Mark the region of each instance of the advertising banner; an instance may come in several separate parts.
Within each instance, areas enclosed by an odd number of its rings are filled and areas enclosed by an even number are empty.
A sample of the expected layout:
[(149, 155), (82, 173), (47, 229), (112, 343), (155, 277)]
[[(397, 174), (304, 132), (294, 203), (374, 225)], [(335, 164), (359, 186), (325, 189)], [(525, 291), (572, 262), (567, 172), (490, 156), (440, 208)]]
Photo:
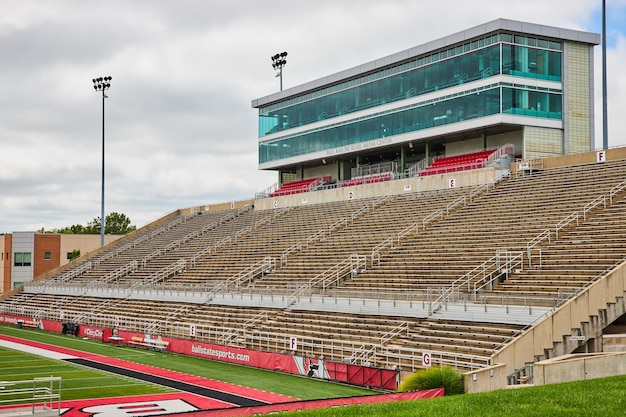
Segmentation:
[[(183, 340), (160, 336), (119, 330), (114, 338), (116, 343), (125, 344), (137, 339), (144, 342), (143, 346), (166, 346), (164, 351), (275, 371), (321, 379), (348, 383), (356, 385), (389, 390), (395, 390), (397, 386), (397, 375), (396, 371), (342, 363), (331, 362), (313, 358), (253, 350), (234, 346), (226, 346), (190, 340)], [(32, 318), (0, 314), (0, 324), (17, 325), (37, 322), (39, 328), (49, 331), (61, 333), (68, 323), (64, 323), (46, 320), (36, 321)], [(77, 328), (77, 336), (101, 340), (105, 342), (112, 342), (113, 331), (111, 329), (79, 324), (71, 324)]]

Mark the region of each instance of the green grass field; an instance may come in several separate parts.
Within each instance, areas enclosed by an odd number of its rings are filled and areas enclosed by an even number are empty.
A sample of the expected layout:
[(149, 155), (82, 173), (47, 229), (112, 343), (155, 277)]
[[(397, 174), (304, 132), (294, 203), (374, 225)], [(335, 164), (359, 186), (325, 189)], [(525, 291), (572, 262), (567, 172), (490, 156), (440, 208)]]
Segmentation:
[[(127, 347), (114, 347), (101, 341), (45, 332), (39, 330), (19, 329), (12, 326), (0, 325), (0, 334), (3, 334), (93, 353), (186, 373), (221, 381), (263, 390), (302, 399), (314, 399), (364, 395), (375, 393), (374, 391), (356, 387), (258, 369), (244, 367), (205, 359), (167, 353), (156, 352)], [(112, 394), (103, 395), (98, 387), (84, 392), (86, 396), (77, 398), (95, 398), (119, 395), (129, 395), (128, 391), (121, 387), (119, 391), (106, 389)], [(39, 376), (51, 376), (48, 372)], [(63, 386), (65, 391), (66, 382), (64, 378)]]
[(31, 354), (0, 347), (0, 380), (4, 382), (33, 380), (35, 378), (53, 376), (62, 378), (62, 391), (61, 400), (68, 400), (126, 395), (154, 394), (158, 393), (173, 392), (173, 389), (155, 385), (129, 378), (87, 368), (58, 360), (44, 358)]
[(405, 417), (555, 417), (623, 417), (626, 413), (626, 375), (622, 376), (545, 386), (503, 390), (478, 394), (469, 394), (417, 401), (317, 410), (280, 414), (285, 416), (312, 417), (359, 417), (382, 416)]
[[(626, 413), (626, 375), (622, 376), (539, 387), (531, 387), (477, 394), (470, 394), (419, 401), (346, 407), (288, 413), (282, 415), (332, 417), (403, 416), (456, 417), (462, 416), (499, 417), (503, 416), (536, 417), (586, 416), (623, 417)], [(299, 377), (243, 367), (202, 359), (164, 353), (150, 352), (124, 347), (117, 348), (98, 341), (5, 326), (0, 326), (0, 333), (156, 366), (265, 390), (304, 399), (327, 398), (368, 394), (374, 393), (368, 390)], [(130, 389), (158, 390), (157, 387), (120, 377), (113, 378), (108, 374), (62, 363), (52, 360), (43, 360), (35, 356), (12, 351), (2, 350), (0, 354), (0, 380), (6, 380), (24, 367), (16, 367), (14, 362), (21, 359), (13, 355), (18, 355), (38, 369), (30, 375), (41, 372), (41, 376), (49, 376), (51, 372), (63, 378), (63, 398), (95, 398), (123, 393), (128, 394)]]

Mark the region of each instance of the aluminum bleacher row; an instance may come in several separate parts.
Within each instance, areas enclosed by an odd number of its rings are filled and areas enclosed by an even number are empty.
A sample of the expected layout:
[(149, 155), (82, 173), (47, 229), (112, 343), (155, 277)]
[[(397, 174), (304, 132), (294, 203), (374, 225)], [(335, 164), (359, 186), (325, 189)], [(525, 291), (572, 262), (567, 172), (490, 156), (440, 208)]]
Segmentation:
[[(0, 302), (0, 312), (59, 320), (59, 314), (85, 324), (112, 326), (116, 317), (120, 326), (138, 332), (185, 338), (190, 322), (198, 326), (198, 340), (264, 350), (283, 351), (283, 341), (295, 335), (305, 355), (335, 360), (358, 356), (364, 345), (380, 347), (367, 361), (382, 366), (416, 367), (414, 358), (427, 350), (442, 362), (466, 370), (488, 365), (490, 356), (529, 323), (507, 322), (506, 317), (466, 317), (455, 319), (432, 315), (426, 318), (399, 308), (391, 314), (373, 314), (360, 307), (368, 300), (414, 300), (413, 310), (427, 303), (431, 294), (453, 287), (460, 277), (470, 277), (454, 292), (461, 301), (551, 308), (626, 256), (626, 236), (618, 231), (626, 228), (626, 193), (622, 190), (611, 195), (610, 202), (588, 209), (590, 203), (608, 194), (626, 180), (626, 159), (603, 163), (571, 166), (512, 176), (488, 186), (405, 193), (393, 196), (339, 201), (268, 210), (248, 208), (177, 215), (138, 231), (130, 243), (114, 243), (95, 258), (62, 271), (43, 282), (26, 286), (23, 292)], [(483, 277), (467, 275), (503, 251), (531, 253), (506, 278), (478, 292), (468, 290)], [(143, 291), (206, 291), (202, 302), (166, 301), (126, 295), (139, 288)], [(352, 269), (329, 284), (319, 278), (353, 255), (366, 260), (365, 267)], [(307, 302), (321, 296), (353, 303), (353, 311), (325, 310)], [(581, 213), (579, 222), (570, 222), (550, 239), (542, 240), (529, 252), (529, 243), (544, 231), (552, 229), (573, 213)], [(106, 294), (106, 288), (123, 288), (124, 298), (116, 298)], [(275, 300), (300, 299), (300, 303), (278, 306), (271, 303)], [(258, 293), (266, 297), (266, 304), (247, 302)], [(101, 291), (102, 296), (86, 295), (92, 287)], [(184, 259), (183, 266), (167, 269)]]

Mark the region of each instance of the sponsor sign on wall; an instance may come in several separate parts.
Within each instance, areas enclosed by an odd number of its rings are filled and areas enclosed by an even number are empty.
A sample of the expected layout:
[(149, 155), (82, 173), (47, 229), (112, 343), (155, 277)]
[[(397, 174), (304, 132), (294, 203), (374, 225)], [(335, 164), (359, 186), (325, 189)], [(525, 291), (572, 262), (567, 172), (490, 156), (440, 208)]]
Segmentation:
[[(397, 389), (397, 371), (350, 364), (338, 363), (312, 358), (293, 355), (259, 351), (243, 348), (213, 344), (189, 340), (184, 340), (125, 331), (120, 329), (118, 335), (122, 342), (130, 340), (134, 337), (151, 338), (169, 342), (167, 349), (170, 352), (270, 370), (277, 371), (327, 380), (346, 382), (357, 385), (393, 390)], [(111, 329), (83, 325), (79, 325), (79, 336), (101, 340), (108, 342), (113, 333)], [(0, 314), (0, 324), (17, 325), (18, 321), (31, 321), (32, 318)], [(62, 323), (42, 319), (41, 326), (44, 330), (61, 333), (62, 329)], [(293, 341), (297, 344), (297, 339)]]

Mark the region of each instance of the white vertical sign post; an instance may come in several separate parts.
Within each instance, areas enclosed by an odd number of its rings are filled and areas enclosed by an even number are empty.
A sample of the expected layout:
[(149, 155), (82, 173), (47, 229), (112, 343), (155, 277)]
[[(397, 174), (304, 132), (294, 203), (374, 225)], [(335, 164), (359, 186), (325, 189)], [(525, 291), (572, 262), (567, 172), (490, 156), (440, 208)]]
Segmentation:
[(297, 350), (297, 337), (295, 336), (291, 336), (290, 339), (290, 350), (295, 351)]
[(422, 365), (425, 367), (431, 367), (431, 354), (428, 352), (423, 352), (422, 355)]
[(196, 333), (196, 325), (194, 324), (190, 324), (189, 331), (189, 336), (194, 337), (195, 337)]

